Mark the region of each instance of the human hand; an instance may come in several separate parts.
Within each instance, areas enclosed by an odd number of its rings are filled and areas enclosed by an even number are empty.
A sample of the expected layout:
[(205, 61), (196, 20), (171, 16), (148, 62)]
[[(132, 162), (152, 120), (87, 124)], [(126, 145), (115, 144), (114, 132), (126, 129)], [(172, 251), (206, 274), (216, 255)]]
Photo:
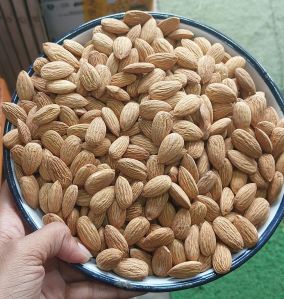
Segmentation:
[(0, 193), (0, 299), (7, 298), (23, 298), (28, 299), (33, 298), (50, 299), (64, 298), (71, 299), (100, 299), (131, 298), (136, 295), (140, 294), (115, 288), (96, 281), (87, 281), (85, 276), (59, 260), (57, 257), (66, 262), (73, 263), (85, 263), (90, 259), (91, 255), (86, 248), (78, 243), (71, 235), (68, 227), (61, 223), (52, 223), (33, 233), (26, 235), (24, 226), (19, 216), (8, 188), (7, 183), (4, 183)]

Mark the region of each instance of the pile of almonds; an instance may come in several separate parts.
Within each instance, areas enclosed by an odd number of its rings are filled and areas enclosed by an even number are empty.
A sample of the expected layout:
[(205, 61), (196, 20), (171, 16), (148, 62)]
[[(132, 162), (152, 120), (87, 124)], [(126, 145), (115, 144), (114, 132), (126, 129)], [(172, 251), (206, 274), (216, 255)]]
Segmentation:
[(77, 236), (96, 258), (97, 265), (101, 270), (110, 271), (128, 279), (141, 280), (148, 275), (181, 278), (191, 277), (212, 267), (218, 274), (230, 271), (233, 253), (254, 246), (258, 240), (258, 229), (268, 218), (271, 204), (276, 200), (283, 185), (284, 161), (284, 120), (280, 119), (273, 107), (268, 107), (264, 93), (257, 90), (253, 80), (245, 69), (246, 60), (239, 56), (231, 57), (220, 43), (211, 44), (205, 37), (195, 37), (191, 31), (180, 28), (180, 18), (173, 17), (157, 22), (148, 12), (128, 11), (122, 20), (104, 18), (93, 30), (92, 39), (84, 45), (72, 40), (65, 40), (62, 45), (51, 43), (42, 44), (45, 57), (36, 58), (33, 66), (34, 72), (31, 78), (24, 70), (19, 74), (17, 82), (18, 105), (4, 102), (3, 110), (7, 118), (15, 127), (4, 136), (4, 144), (10, 150), (23, 197), (32, 208), (42, 210), (44, 224), (56, 221), (66, 223), (73, 236)]

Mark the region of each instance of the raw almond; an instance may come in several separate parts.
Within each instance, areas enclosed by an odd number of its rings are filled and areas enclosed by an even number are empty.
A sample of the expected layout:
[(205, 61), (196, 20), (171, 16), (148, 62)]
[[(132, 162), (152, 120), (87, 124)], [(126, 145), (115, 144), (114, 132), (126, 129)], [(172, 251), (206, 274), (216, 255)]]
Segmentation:
[(216, 248), (216, 238), (215, 233), (213, 229), (211, 224), (206, 221), (204, 222), (203, 222), (200, 228), (199, 240), (199, 244), (201, 253), (205, 256), (209, 256), (213, 254)]
[(232, 263), (232, 256), (230, 251), (228, 247), (225, 245), (221, 243), (217, 243), (217, 245), (214, 253), (212, 259), (212, 264), (215, 272), (216, 272), (219, 274), (224, 274), (230, 271)]
[(101, 242), (100, 237), (97, 230), (95, 226), (87, 216), (83, 216), (78, 219), (77, 224), (77, 232), (82, 243), (89, 249), (95, 252), (99, 251), (101, 247)]
[(115, 273), (125, 278), (133, 280), (143, 280), (148, 274), (149, 268), (146, 262), (143, 261), (139, 259), (133, 258), (126, 258), (121, 261), (114, 270)]
[(151, 180), (146, 183), (143, 189), (142, 195), (145, 197), (155, 197), (163, 194), (169, 190), (171, 186), (172, 182), (169, 176), (164, 175), (160, 175), (151, 179)]
[(124, 231), (124, 236), (129, 246), (133, 245), (134, 244), (138, 241), (146, 234), (150, 227), (150, 224), (148, 220), (144, 217), (141, 217), (141, 216), (131, 220), (127, 225)]
[(249, 220), (244, 217), (240, 215), (236, 215), (236, 216), (234, 219), (233, 223), (236, 227), (240, 233), (242, 237), (244, 242), (244, 246), (247, 248), (251, 248), (251, 247), (255, 246), (258, 240), (258, 233), (255, 227)]
[(223, 217), (219, 216), (213, 222), (213, 228), (217, 236), (221, 239), (224, 244), (228, 245), (231, 249), (235, 250), (239, 250), (243, 248), (244, 247), (244, 243), (242, 237), (234, 225), (227, 219)]
[(179, 264), (175, 266), (168, 271), (168, 275), (177, 278), (188, 278), (194, 276), (199, 273), (201, 272), (201, 263), (197, 261), (188, 261)]
[(171, 160), (177, 155), (181, 152), (184, 145), (184, 141), (181, 135), (180, 135), (176, 133), (171, 133), (164, 138), (160, 146), (158, 153), (158, 159), (160, 163), (166, 163)]
[(187, 237), (186, 237), (184, 245), (185, 253), (187, 259), (192, 261), (196, 261), (199, 259), (200, 253), (199, 241), (200, 239), (199, 229), (197, 225), (192, 225), (189, 230)]
[(84, 186), (86, 191), (90, 194), (92, 195), (106, 187), (108, 187), (112, 182), (114, 178), (115, 173), (114, 170), (110, 169), (104, 169), (94, 173), (90, 176), (88, 178), (86, 181)]
[(118, 249), (123, 252), (123, 256), (126, 256), (128, 252), (128, 246), (127, 242), (124, 237), (119, 231), (119, 230), (114, 227), (110, 225), (106, 225), (105, 228), (104, 232), (105, 236), (105, 241), (109, 249), (110, 248), (114, 248)]
[(129, 208), (133, 201), (133, 196), (132, 189), (127, 179), (121, 176), (119, 176), (116, 181), (115, 186), (115, 187), (116, 200), (120, 208), (124, 209)]
[(154, 253), (153, 255), (152, 262), (152, 269), (154, 274), (161, 277), (166, 277), (168, 272), (172, 267), (172, 256), (170, 251), (166, 246), (162, 246), (158, 248), (157, 248)]
[(29, 206), (34, 209), (38, 208), (39, 202), (39, 186), (37, 181), (35, 177), (33, 176), (22, 176), (19, 181), (20, 186), (23, 197)]

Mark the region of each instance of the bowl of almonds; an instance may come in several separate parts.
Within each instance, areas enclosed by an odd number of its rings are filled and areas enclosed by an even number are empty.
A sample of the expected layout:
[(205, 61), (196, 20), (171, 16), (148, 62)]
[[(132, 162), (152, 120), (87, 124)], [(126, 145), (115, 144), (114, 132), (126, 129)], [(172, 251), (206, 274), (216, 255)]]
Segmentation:
[(209, 282), (237, 268), (255, 254), (268, 240), (281, 220), (284, 212), (283, 189), (284, 157), (284, 139), (283, 98), (271, 78), (257, 61), (233, 41), (211, 28), (186, 18), (167, 14), (130, 11), (94, 20), (81, 26), (55, 43), (43, 43), (44, 55), (36, 59), (28, 72), (20, 71), (12, 103), (3, 103), (3, 110), (7, 118), (4, 138), (6, 178), (18, 206), (33, 231), (56, 220), (68, 226), (72, 234), (94, 254), (91, 262), (75, 266), (89, 276), (119, 287), (148, 291), (169, 291), (192, 287)]

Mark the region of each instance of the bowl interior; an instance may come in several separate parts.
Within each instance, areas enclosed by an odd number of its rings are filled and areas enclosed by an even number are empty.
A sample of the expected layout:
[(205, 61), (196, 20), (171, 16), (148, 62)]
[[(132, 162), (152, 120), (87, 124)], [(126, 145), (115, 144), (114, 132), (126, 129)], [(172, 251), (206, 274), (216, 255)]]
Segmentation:
[[(284, 104), (279, 91), (269, 76), (257, 62), (248, 54), (229, 39), (212, 29), (208, 27), (181, 17), (181, 27), (192, 30), (196, 36), (204, 36), (213, 43), (218, 42), (223, 44), (227, 52), (233, 55), (240, 55), (247, 59), (247, 64), (246, 68), (253, 78), (255, 82), (257, 90), (264, 91), (267, 99), (268, 105), (273, 106), (281, 117), (283, 117)], [(167, 291), (193, 287), (210, 281), (220, 277), (211, 269), (192, 278), (188, 279), (160, 278), (152, 276), (140, 282), (131, 281), (120, 277), (112, 273), (102, 271), (97, 268), (93, 258), (91, 261), (83, 265), (75, 265), (80, 269), (90, 276), (123, 288), (151, 291)], [(238, 267), (259, 250), (269, 238), (281, 220), (283, 215), (284, 208), (283, 193), (283, 189), (277, 200), (272, 206), (270, 215), (268, 220), (259, 230), (259, 243), (252, 249), (245, 249), (238, 253), (233, 255), (233, 261), (232, 270)], [(39, 210), (34, 210), (29, 207), (23, 199), (19, 186), (15, 177), (13, 161), (10, 158), (9, 152), (5, 150), (5, 164), (8, 181), (16, 202), (27, 220), (33, 229), (37, 229), (43, 226), (41, 219), (43, 213)], [(92, 28), (100, 24), (100, 19), (84, 24), (59, 41), (60, 43), (66, 38), (71, 38), (83, 44), (90, 40), (92, 35)], [(158, 20), (172, 15), (153, 13), (154, 17)], [(6, 128), (6, 132), (11, 129), (11, 124), (7, 124)], [(18, 98), (14, 95), (13, 101), (17, 102)], [(121, 18), (123, 14), (119, 14), (114, 17)]]

